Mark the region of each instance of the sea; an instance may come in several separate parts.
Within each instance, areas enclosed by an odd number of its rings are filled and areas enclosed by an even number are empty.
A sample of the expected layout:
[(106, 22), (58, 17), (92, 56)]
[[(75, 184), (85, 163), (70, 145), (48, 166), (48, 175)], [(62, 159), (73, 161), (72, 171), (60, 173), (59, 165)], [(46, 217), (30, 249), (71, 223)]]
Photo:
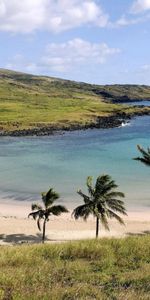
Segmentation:
[[(40, 202), (41, 196), (41, 192), (46, 191), (52, 186), (60, 195), (58, 202), (64, 204), (70, 209), (83, 202), (77, 192), (78, 188), (86, 193), (86, 180), (87, 176), (93, 176), (93, 185), (98, 175), (108, 174), (115, 180), (118, 185), (118, 190), (125, 193), (125, 204), (128, 210), (133, 211), (144, 211), (150, 209), (150, 167), (147, 167), (140, 162), (132, 159), (140, 155), (137, 149), (138, 144), (146, 148), (150, 146), (150, 116), (143, 116), (134, 118), (128, 122), (117, 128), (107, 129), (92, 129), (69, 132), (43, 137), (0, 137), (0, 198), (2, 202), (15, 201), (19, 203), (23, 201), (36, 202)], [(140, 105), (150, 105), (150, 102), (141, 102)], [(135, 103), (130, 104), (135, 106)]]

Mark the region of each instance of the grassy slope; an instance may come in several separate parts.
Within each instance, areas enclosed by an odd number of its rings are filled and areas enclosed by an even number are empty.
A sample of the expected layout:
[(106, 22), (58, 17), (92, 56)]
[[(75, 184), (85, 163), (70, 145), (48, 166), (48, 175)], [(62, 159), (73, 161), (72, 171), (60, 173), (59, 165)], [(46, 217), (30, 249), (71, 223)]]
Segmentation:
[(127, 300), (148, 300), (150, 295), (150, 235), (140, 237), (131, 237), (124, 239), (104, 239), (65, 243), (64, 244), (19, 246), (13, 247), (2, 246), (0, 253), (0, 299), (17, 299), (21, 300), (44, 299), (59, 300), (63, 299), (68, 300), (80, 299), (85, 300), (97, 299), (102, 300)]
[(113, 86), (100, 86), (80, 83), (47, 77), (34, 76), (0, 69), (0, 130), (11, 130), (31, 128), (50, 125), (53, 125), (57, 128), (73, 124), (80, 124), (84, 125), (95, 121), (98, 116), (107, 116), (114, 113), (124, 111), (128, 113), (139, 109), (135, 109), (111, 103), (114, 99), (119, 100), (127, 98), (128, 99), (150, 99), (150, 87), (142, 86), (121, 86), (117, 85)]

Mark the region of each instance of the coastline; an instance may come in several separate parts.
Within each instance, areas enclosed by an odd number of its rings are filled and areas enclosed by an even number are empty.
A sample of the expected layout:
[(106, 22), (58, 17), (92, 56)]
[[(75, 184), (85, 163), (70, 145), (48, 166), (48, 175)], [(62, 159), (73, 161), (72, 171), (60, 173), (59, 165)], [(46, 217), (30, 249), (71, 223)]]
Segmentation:
[[(12, 201), (7, 200), (0, 200), (0, 220), (1, 224), (0, 231), (0, 245), (4, 244), (8, 245), (24, 243), (41, 242), (41, 233), (39, 232), (35, 221), (27, 217), (30, 212), (31, 202)], [(47, 225), (46, 236), (47, 234), (47, 242), (57, 242), (74, 240), (91, 238), (95, 238), (95, 220), (90, 217), (86, 223), (80, 218), (77, 222), (71, 217), (71, 213), (57, 217), (51, 217)], [(145, 208), (145, 210), (137, 211), (128, 209), (128, 217), (124, 217), (126, 226), (121, 226), (113, 220), (110, 220), (110, 232), (105, 231), (104, 229), (100, 230), (100, 237), (119, 237), (121, 238), (130, 235), (136, 235), (150, 234), (150, 221), (149, 217), (150, 211)], [(8, 136), (45, 136), (51, 134), (61, 133), (64, 131), (68, 131), (81, 130), (91, 128), (108, 128), (119, 127), (122, 123), (127, 121), (134, 117), (139, 116), (150, 115), (148, 110), (146, 114), (142, 112), (137, 114), (127, 115), (123, 113), (112, 116), (98, 118), (97, 124), (94, 124), (90, 126), (87, 125), (83, 128), (76, 125), (70, 128), (56, 129), (53, 131), (47, 132), (47, 126), (44, 132), (43, 128), (39, 128), (37, 133), (31, 131), (25, 132), (18, 131), (11, 135), (9, 133)], [(7, 137), (7, 134), (3, 135)]]
[[(26, 204), (24, 203), (14, 203), (4, 202), (0, 204), (0, 245), (7, 245), (27, 243), (37, 243), (41, 242), (41, 234), (38, 230), (36, 222), (32, 218), (28, 218), (28, 214), (30, 213), (30, 209), (31, 203)], [(68, 214), (64, 214), (59, 217), (52, 216), (47, 224), (46, 231), (46, 235), (47, 237), (46, 242), (48, 243), (57, 242), (72, 241), (70, 240), (90, 239), (95, 238), (95, 220), (91, 217), (85, 222), (81, 219), (75, 221), (72, 217), (70, 211)], [(122, 226), (114, 220), (109, 220), (110, 227), (110, 231), (106, 231), (100, 227), (100, 232), (99, 237), (116, 237), (122, 238), (126, 236), (137, 235), (142, 235), (150, 233), (150, 221), (149, 217), (150, 211), (146, 210), (147, 211), (128, 211), (128, 216), (124, 216), (125, 226)]]
[(40, 123), (39, 126), (33, 128), (13, 130), (11, 131), (0, 131), (0, 137), (10, 136), (12, 137), (16, 137), (37, 136), (43, 136), (54, 135), (59, 133), (63, 133), (69, 131), (73, 131), (91, 129), (107, 129), (119, 127), (121, 126), (123, 122), (127, 122), (133, 118), (143, 116), (149, 116), (150, 114), (150, 110), (147, 110), (147, 107), (144, 107), (142, 111), (137, 111), (133, 113), (127, 113), (123, 112), (121, 113), (119, 112), (115, 114), (111, 114), (110, 116), (101, 116), (96, 118), (93, 122), (85, 124), (75, 124), (73, 123), (67, 126), (63, 125), (52, 125), (40, 126)]

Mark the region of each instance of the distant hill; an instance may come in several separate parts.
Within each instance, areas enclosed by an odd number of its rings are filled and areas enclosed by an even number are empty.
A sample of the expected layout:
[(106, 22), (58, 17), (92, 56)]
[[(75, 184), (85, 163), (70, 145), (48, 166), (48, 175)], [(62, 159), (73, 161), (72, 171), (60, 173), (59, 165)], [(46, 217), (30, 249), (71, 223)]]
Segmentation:
[(2, 69), (0, 69), (0, 132), (12, 132), (20, 130), (30, 130), (34, 128), (42, 128), (51, 127), (54, 129), (70, 128), (72, 126), (82, 127), (97, 123), (97, 118), (110, 116), (119, 113), (131, 114), (139, 110), (116, 104), (117, 103), (142, 100), (150, 100), (150, 86), (140, 85), (96, 85), (72, 81), (45, 76), (38, 76)]
[(18, 72), (2, 69), (0, 67), (0, 83), (5, 82), (11, 85), (15, 85), (19, 87), (21, 86), (25, 88), (25, 87), (29, 88), (34, 91), (35, 90), (42, 93), (43, 92), (49, 94), (49, 92), (53, 92), (56, 97), (56, 90), (59, 96), (61, 97), (65, 95), (61, 93), (63, 88), (67, 96), (69, 92), (87, 93), (91, 93), (92, 95), (96, 95), (100, 96), (102, 100), (109, 101), (114, 101), (116, 102), (137, 100), (150, 100), (150, 86), (142, 85), (132, 85), (127, 84), (123, 85), (118, 84), (112, 85), (99, 85), (89, 84), (82, 82), (78, 82), (67, 80), (52, 77), (44, 76), (39, 76)]

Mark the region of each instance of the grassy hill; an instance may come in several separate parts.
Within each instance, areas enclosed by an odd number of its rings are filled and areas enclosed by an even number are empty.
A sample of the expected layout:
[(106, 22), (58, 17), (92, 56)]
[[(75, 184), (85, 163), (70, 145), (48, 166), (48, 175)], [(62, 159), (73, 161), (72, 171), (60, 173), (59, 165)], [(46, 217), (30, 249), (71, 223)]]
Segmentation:
[(11, 131), (38, 128), (42, 128), (50, 126), (56, 129), (69, 128), (72, 126), (89, 126), (97, 123), (97, 118), (99, 118), (122, 113), (129, 114), (142, 112), (146, 109), (133, 108), (123, 105), (115, 104), (122, 101), (142, 100), (146, 99), (150, 100), (150, 86), (123, 85), (105, 86), (93, 85), (43, 76), (37, 76), (6, 70), (0, 69), (0, 131), (11, 132)]
[(37, 299), (52, 300), (121, 300), (148, 300), (150, 295), (150, 236), (147, 235), (139, 237), (130, 237), (123, 239), (104, 239), (46, 245), (24, 245), (12, 247), (6, 246), (1, 246), (0, 257), (0, 299), (29, 300)]

